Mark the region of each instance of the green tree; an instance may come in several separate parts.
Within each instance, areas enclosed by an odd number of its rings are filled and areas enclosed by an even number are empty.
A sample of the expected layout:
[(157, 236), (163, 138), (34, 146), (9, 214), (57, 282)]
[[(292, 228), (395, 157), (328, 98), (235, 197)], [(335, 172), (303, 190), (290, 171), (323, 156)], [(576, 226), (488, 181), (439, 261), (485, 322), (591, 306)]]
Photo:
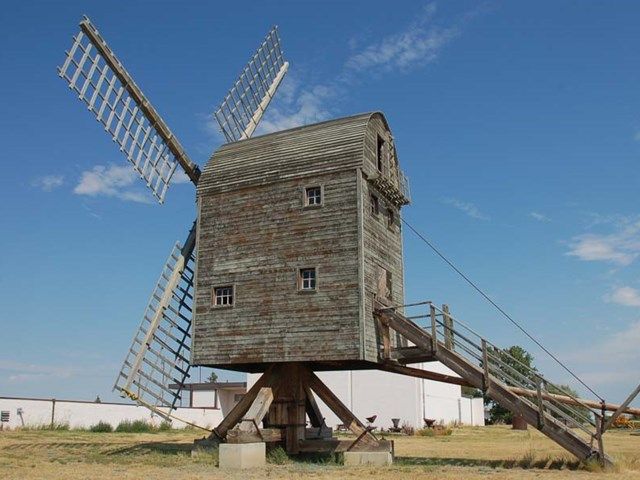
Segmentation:
[(216, 371), (211, 371), (208, 378), (207, 377), (207, 381), (211, 383), (215, 383), (218, 379), (218, 375), (214, 372)]
[[(491, 355), (500, 359), (504, 363), (523, 375), (530, 376), (531, 371), (537, 371), (533, 363), (534, 357), (522, 347), (515, 345), (504, 350), (504, 351), (490, 347), (489, 352)], [(485, 403), (489, 408), (489, 423), (502, 423), (511, 424), (513, 416), (512, 412), (485, 396)], [(514, 384), (506, 376), (500, 379), (507, 384)], [(514, 377), (515, 373), (506, 371), (509, 376)], [(492, 372), (495, 376), (498, 372)]]

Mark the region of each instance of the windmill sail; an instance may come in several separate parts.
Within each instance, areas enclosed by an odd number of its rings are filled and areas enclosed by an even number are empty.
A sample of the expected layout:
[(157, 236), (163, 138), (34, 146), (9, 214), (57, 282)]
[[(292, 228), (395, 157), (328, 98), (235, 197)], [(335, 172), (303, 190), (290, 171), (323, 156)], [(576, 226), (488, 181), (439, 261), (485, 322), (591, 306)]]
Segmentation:
[(191, 161), (176, 138), (106, 43), (89, 19), (85, 17), (80, 23), (80, 30), (75, 37), (71, 48), (66, 54), (65, 61), (58, 71), (59, 75), (86, 105), (118, 145), (121, 151), (144, 180), (159, 202), (163, 203), (169, 184), (178, 164), (182, 167), (187, 175), (196, 184), (200, 173), (196, 164)]
[[(191, 336), (190, 332), (193, 304), (194, 265), (195, 223), (184, 245), (175, 245), (164, 267), (144, 313), (142, 321), (114, 385), (114, 390), (164, 415), (177, 406), (180, 396), (180, 388), (189, 377)], [(170, 384), (178, 384), (177, 390), (169, 388)], [(166, 408), (166, 413), (160, 409)]]
[[(183, 247), (176, 244), (163, 270), (115, 383), (115, 390), (170, 420), (170, 409), (177, 407), (182, 388), (189, 377), (195, 258), (196, 227), (195, 222)], [(275, 27), (269, 33), (224, 100), (216, 116), (228, 142), (248, 138), (252, 135), (288, 69), (288, 63), (284, 61)], [(76, 39), (60, 72), (110, 132), (110, 123), (103, 122), (105, 115), (101, 106), (96, 107), (78, 82), (77, 77), (92, 78), (92, 68), (84, 66), (93, 44), (82, 40), (82, 31)], [(175, 139), (153, 109), (156, 119), (152, 125), (155, 133), (165, 141), (164, 146), (173, 154), (173, 159), (182, 165), (195, 185), (201, 172), (186, 156)], [(135, 92), (124, 99), (129, 109), (133, 101), (141, 112), (143, 106), (150, 107), (146, 100), (136, 103), (136, 98), (144, 98), (114, 56), (110, 63), (118, 66), (109, 77), (105, 76), (109, 84), (119, 85), (117, 92)], [(162, 189), (153, 193), (162, 201), (170, 177), (162, 177)], [(81, 25), (82, 30), (98, 34), (86, 18)], [(130, 124), (126, 130), (135, 137), (140, 134)], [(119, 95), (114, 102), (107, 100), (107, 108), (123, 101)], [(113, 55), (98, 35), (97, 40), (102, 41), (104, 54)], [(119, 143), (118, 130), (113, 139)], [(117, 84), (123, 77), (127, 83)], [(101, 92), (98, 84), (93, 90)], [(73, 73), (73, 69), (80, 70), (80, 74)], [(136, 163), (128, 157), (140, 173)], [(99, 92), (96, 98), (103, 98)], [(178, 388), (170, 388), (171, 383)], [(76, 53), (79, 48), (83, 54)], [(170, 133), (162, 137), (163, 132)]]
[(214, 115), (228, 143), (251, 137), (288, 69), (289, 64), (284, 59), (280, 44), (277, 27), (273, 27), (254, 55), (245, 67), (218, 109)]

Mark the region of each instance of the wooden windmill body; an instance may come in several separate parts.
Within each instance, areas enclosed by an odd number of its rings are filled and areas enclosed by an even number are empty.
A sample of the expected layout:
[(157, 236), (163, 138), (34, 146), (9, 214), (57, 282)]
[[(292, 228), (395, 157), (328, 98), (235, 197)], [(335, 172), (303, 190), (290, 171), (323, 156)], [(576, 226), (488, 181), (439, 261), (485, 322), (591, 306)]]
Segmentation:
[[(314, 390), (334, 410), (347, 426), (355, 422), (356, 433), (366, 435), (363, 427), (314, 375), (312, 371), (375, 368), (381, 361), (378, 326), (374, 314), (374, 301), (403, 304), (403, 273), (400, 208), (408, 202), (408, 194), (386, 119), (381, 113), (368, 113), (266, 135), (225, 145), (213, 154), (198, 183), (197, 252), (192, 354), (192, 364), (249, 372), (266, 372), (260, 384), (273, 387), (274, 400), (264, 423), (286, 429), (286, 445), (289, 452), (311, 447), (312, 440), (300, 447), (299, 441), (305, 440), (305, 419), (308, 414), (313, 428), (320, 428), (322, 419), (310, 390)], [(247, 397), (247, 403), (256, 392), (256, 387)]]

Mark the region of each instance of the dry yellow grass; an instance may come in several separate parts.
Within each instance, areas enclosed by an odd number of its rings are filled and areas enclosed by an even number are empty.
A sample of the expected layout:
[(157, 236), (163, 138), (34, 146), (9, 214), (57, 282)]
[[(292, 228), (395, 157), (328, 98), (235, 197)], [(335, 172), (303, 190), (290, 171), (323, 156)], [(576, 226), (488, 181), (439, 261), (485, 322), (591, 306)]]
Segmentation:
[(613, 431), (607, 434), (606, 443), (609, 454), (616, 458), (618, 465), (615, 471), (592, 473), (577, 465), (572, 457), (536, 431), (520, 432), (503, 427), (457, 428), (450, 437), (394, 437), (397, 457), (394, 466), (381, 468), (348, 468), (332, 463), (290, 462), (284, 465), (270, 465), (265, 468), (247, 472), (224, 472), (217, 468), (213, 457), (192, 458), (189, 453), (195, 435), (194, 431), (147, 434), (133, 434), (32, 431), (0, 432), (0, 479), (135, 479), (150, 478), (162, 480), (223, 479), (312, 478), (316, 479), (333, 478), (427, 479), (480, 478), (505, 479), (509, 478), (592, 479), (604, 477), (610, 479), (640, 479), (640, 436), (632, 436), (629, 432)]

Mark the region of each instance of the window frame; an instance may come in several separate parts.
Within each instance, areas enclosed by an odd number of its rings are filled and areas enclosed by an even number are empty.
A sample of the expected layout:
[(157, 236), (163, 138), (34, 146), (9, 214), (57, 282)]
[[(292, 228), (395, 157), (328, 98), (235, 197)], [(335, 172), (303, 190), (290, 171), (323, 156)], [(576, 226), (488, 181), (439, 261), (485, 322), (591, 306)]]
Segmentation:
[[(316, 266), (305, 266), (297, 269), (296, 274), (296, 280), (297, 292), (305, 294), (312, 293), (316, 293), (319, 288), (319, 268)], [(304, 288), (304, 283), (303, 272), (306, 271), (311, 271), (311, 269), (314, 273), (314, 288)]]
[[(316, 184), (312, 185), (307, 185), (302, 188), (302, 200), (303, 208), (308, 209), (320, 208), (324, 206), (324, 196), (325, 198), (324, 185), (322, 184)], [(320, 203), (308, 204), (309, 199), (308, 192), (313, 189), (320, 189)]]
[[(212, 307), (217, 309), (222, 308), (232, 308), (235, 306), (237, 298), (237, 291), (236, 286), (233, 282), (228, 284), (224, 284), (214, 285), (212, 288), (212, 298), (211, 303)], [(217, 290), (226, 288), (231, 288), (231, 303), (223, 304), (224, 303), (218, 304), (217, 301), (218, 297)]]
[(378, 218), (380, 213), (380, 201), (379, 196), (372, 192), (370, 192), (369, 204), (369, 208), (370, 212), (373, 217)]
[(395, 232), (396, 230), (396, 218), (397, 216), (395, 211), (392, 207), (388, 206), (387, 209), (387, 227), (390, 231)]

